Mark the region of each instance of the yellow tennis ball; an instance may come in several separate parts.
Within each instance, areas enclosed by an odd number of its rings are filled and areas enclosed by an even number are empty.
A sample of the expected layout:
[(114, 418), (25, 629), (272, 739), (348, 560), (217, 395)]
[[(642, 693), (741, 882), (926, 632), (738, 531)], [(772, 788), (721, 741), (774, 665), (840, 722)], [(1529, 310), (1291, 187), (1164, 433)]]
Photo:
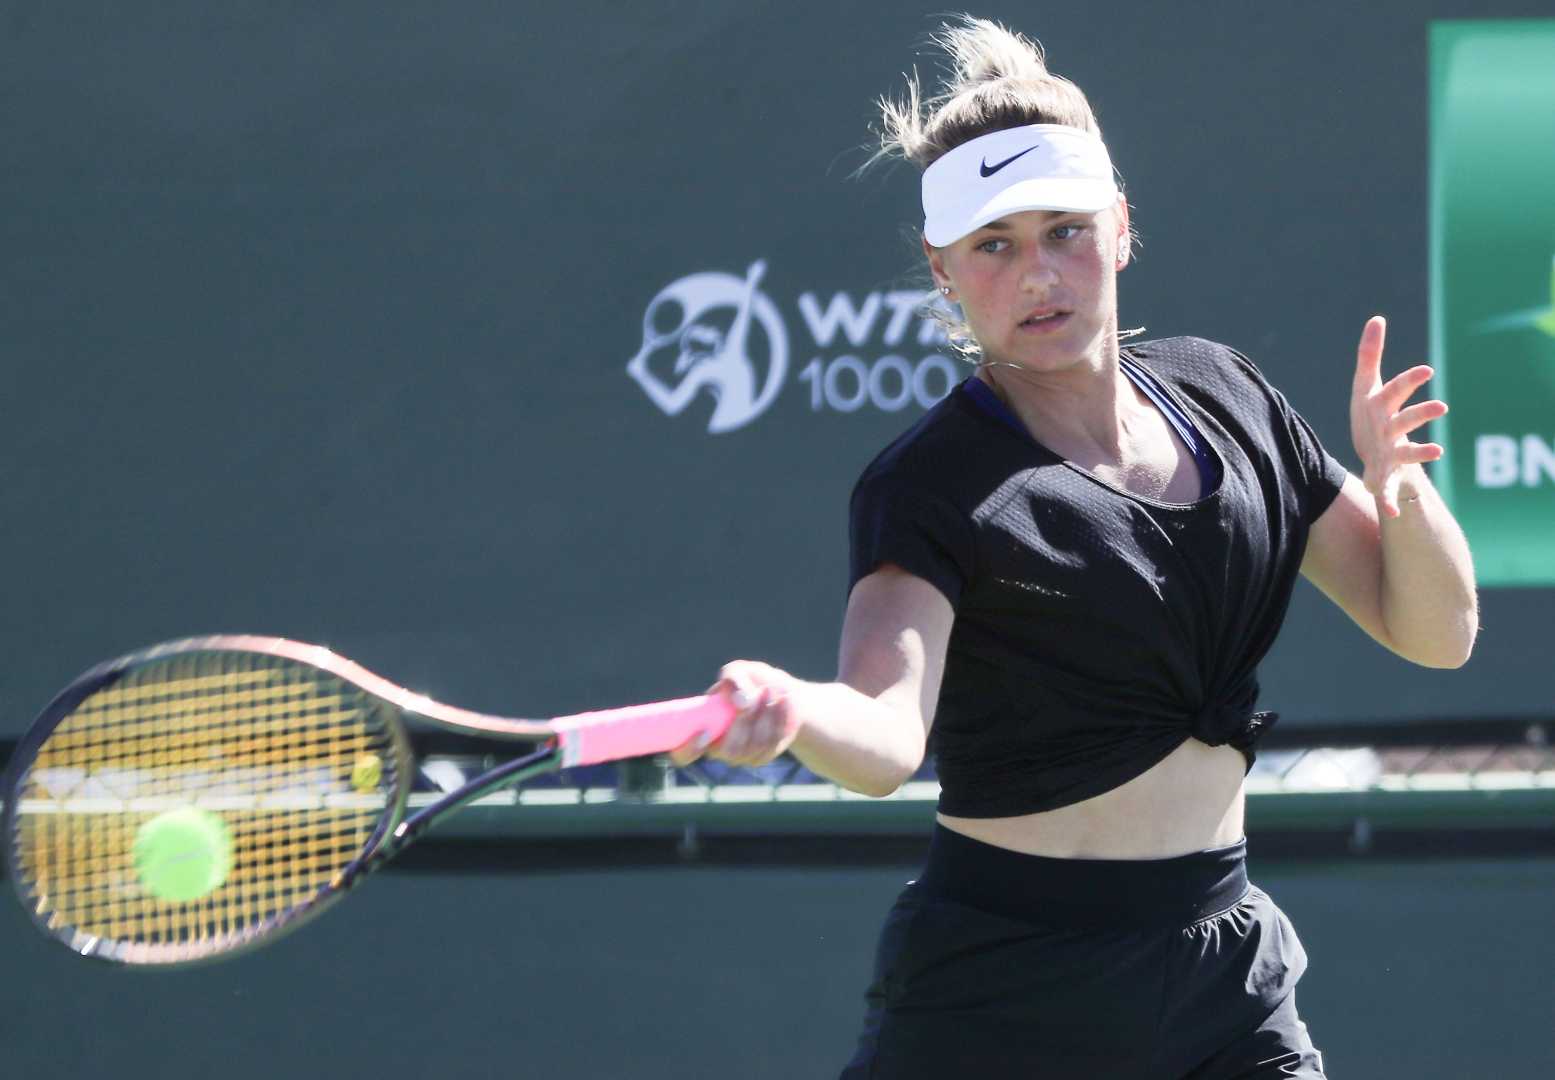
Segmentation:
[(368, 752), (360, 755), (354, 763), (350, 777), (351, 787), (361, 793), (369, 793), (377, 788), (382, 778), (382, 762), (378, 755)]
[(158, 814), (144, 822), (138, 829), (133, 847), (135, 870), (145, 890), (158, 899), (171, 902), (187, 902), (206, 896), (225, 882), (233, 864), (233, 843), (230, 829), (218, 815), (191, 805)]

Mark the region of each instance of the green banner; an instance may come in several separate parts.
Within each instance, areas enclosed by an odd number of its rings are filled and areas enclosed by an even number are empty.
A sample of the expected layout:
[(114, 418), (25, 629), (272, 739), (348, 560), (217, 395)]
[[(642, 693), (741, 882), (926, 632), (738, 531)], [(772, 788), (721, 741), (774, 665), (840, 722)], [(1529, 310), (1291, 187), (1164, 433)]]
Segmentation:
[(1555, 20), (1438, 22), (1431, 27), (1431, 347), (1440, 393), (1452, 409), (1435, 433), (1448, 455), (1435, 476), (1470, 539), (1480, 582), (1485, 585), (1555, 585)]

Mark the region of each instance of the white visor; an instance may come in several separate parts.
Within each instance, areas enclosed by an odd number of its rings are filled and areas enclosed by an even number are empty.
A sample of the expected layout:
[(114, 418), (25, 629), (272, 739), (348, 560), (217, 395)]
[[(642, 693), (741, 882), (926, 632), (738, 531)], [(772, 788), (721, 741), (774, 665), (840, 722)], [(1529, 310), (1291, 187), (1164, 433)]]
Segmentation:
[(958, 146), (931, 164), (922, 175), (922, 199), (925, 217), (924, 236), (930, 245), (941, 248), (1006, 215), (1031, 209), (1096, 213), (1114, 204), (1119, 195), (1110, 158), (1102, 140), (1095, 134), (1070, 126), (1041, 124), (994, 131)]

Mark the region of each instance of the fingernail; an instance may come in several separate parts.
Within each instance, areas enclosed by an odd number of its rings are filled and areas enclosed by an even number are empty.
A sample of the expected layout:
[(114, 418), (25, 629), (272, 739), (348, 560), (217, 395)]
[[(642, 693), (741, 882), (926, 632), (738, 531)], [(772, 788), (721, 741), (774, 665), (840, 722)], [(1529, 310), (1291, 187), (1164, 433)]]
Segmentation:
[(736, 689), (732, 695), (732, 699), (738, 709), (743, 711), (749, 709), (755, 701), (750, 693), (743, 689)]
[(712, 741), (712, 735), (708, 730), (702, 730), (696, 737), (694, 745), (698, 752), (705, 751)]

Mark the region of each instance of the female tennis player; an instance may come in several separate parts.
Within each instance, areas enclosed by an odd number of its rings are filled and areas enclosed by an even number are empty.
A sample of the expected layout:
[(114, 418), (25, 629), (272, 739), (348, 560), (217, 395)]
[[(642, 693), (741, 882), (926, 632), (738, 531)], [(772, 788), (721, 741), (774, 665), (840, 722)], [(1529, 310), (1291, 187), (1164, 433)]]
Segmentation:
[(931, 737), (942, 793), (927, 865), (890, 912), (881, 940), (863, 1036), (844, 1077), (1322, 1078), (1322, 1060), (1296, 1010), (1294, 989), (1308, 961), (1289, 920), (1246, 876), (1242, 782), (1272, 716), (1255, 711), (1257, 664), (1273, 643), (1300, 572), (1378, 642), (1422, 666), (1457, 667), (1468, 658), (1478, 626), (1472, 567), (1464, 537), (1420, 466), (1442, 452), (1408, 435), (1447, 409), (1437, 400), (1405, 405), (1432, 373), (1422, 366), (1382, 381), (1383, 319), (1371, 318), (1361, 334), (1351, 396), (1352, 437), (1363, 475), (1351, 476), (1246, 356), (1203, 338), (1119, 343), (1116, 276), (1130, 261), (1129, 214), (1095, 118), (1081, 90), (1047, 70), (1037, 45), (990, 22), (963, 19), (939, 34), (953, 71), (939, 95), (925, 102), (914, 77), (902, 102), (883, 101), (882, 145), (922, 167), (923, 247), (937, 288), (965, 317), (960, 333), (977, 371), (874, 459), (855, 486), (851, 507), (851, 581), (836, 682), (810, 683), (758, 661), (728, 663), (716, 684), (742, 711), (721, 741), (678, 753), (757, 765), (788, 749), (814, 771), (856, 791), (884, 796), (916, 772)]

